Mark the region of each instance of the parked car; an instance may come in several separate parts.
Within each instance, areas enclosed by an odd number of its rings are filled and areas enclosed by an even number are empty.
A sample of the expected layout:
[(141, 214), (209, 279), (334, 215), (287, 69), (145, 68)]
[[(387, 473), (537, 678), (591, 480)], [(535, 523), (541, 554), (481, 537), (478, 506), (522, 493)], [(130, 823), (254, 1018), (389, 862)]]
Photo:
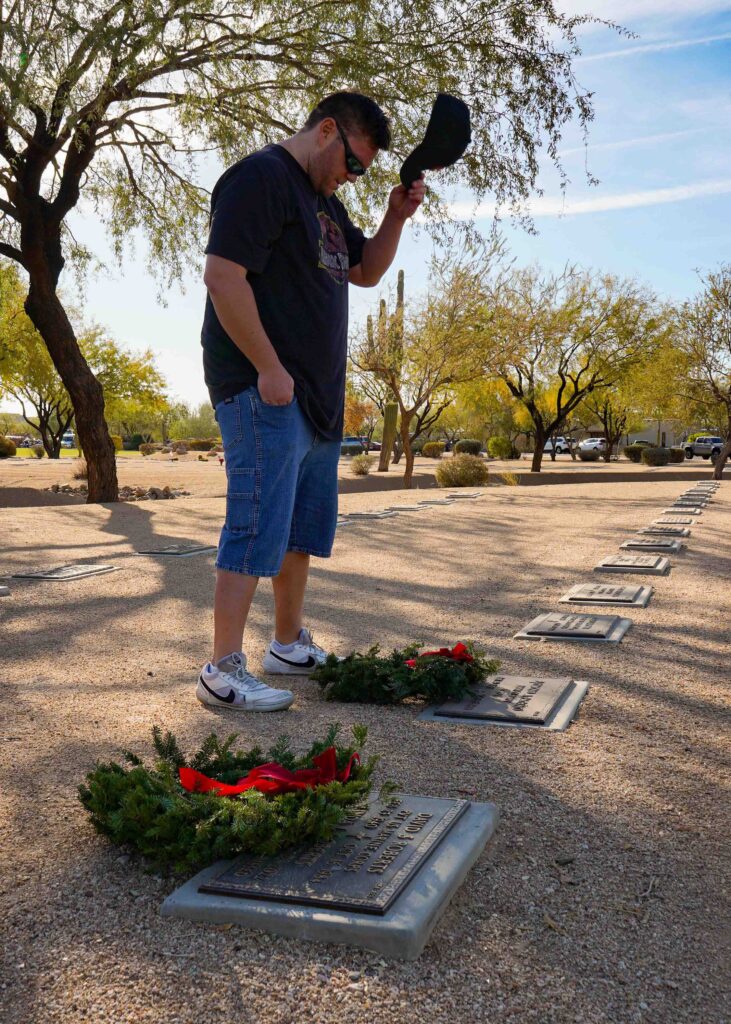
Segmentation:
[(641, 439), (629, 442), (630, 444), (638, 446), (647, 447), (656, 447), (657, 445), (653, 442), (647, 440)]
[[(555, 439), (555, 446), (556, 454), (569, 454), (573, 443), (573, 439), (560, 436)], [(544, 453), (550, 453), (553, 451), (554, 443), (554, 439), (549, 439), (544, 446)]]
[(578, 448), (580, 451), (584, 451), (592, 449), (597, 449), (602, 452), (606, 451), (607, 443), (605, 437), (590, 437), (584, 439), (578, 444)]
[(76, 444), (74, 432), (71, 430), (67, 430), (62, 436), (61, 443), (61, 447), (66, 449), (75, 448)]
[(341, 442), (341, 455), (352, 456), (364, 453), (367, 449), (361, 438), (357, 436), (344, 436)]
[(685, 448), (685, 453), (686, 459), (691, 459), (696, 455), (701, 456), (704, 460), (709, 458), (714, 462), (719, 454), (724, 443), (721, 437), (707, 435), (705, 436), (700, 436), (690, 443), (686, 443)]

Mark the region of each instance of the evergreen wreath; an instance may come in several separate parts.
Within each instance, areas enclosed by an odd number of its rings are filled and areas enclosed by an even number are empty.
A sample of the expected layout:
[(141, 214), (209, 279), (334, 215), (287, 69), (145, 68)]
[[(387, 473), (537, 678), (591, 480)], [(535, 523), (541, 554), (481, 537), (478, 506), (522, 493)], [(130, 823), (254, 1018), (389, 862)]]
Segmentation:
[(259, 746), (245, 752), (231, 749), (238, 735), (232, 733), (222, 744), (215, 733), (210, 734), (196, 753), (186, 760), (173, 734), (153, 727), (153, 744), (159, 760), (150, 769), (133, 752), (124, 753), (129, 768), (114, 762), (98, 764), (79, 788), (79, 798), (90, 815), (93, 826), (115, 844), (127, 846), (148, 859), (152, 867), (180, 873), (198, 869), (220, 859), (246, 853), (271, 856), (288, 847), (330, 839), (351, 805), (366, 801), (372, 787), (371, 776), (378, 758), (371, 758), (364, 764), (353, 761), (348, 779), (274, 795), (251, 789), (233, 797), (211, 792), (187, 791), (180, 782), (179, 770), (188, 768), (232, 786), (257, 767), (273, 762), (290, 771), (312, 768), (313, 759), (334, 746), (337, 769), (343, 775), (357, 750), (365, 744), (368, 730), (363, 726), (352, 726), (355, 747), (336, 745), (339, 726), (331, 725), (323, 741), (315, 742), (305, 756), (295, 756), (285, 735), (265, 754)]
[(332, 654), (312, 673), (312, 678), (320, 684), (326, 700), (382, 704), (398, 704), (412, 698), (432, 703), (442, 703), (449, 700), (460, 700), (466, 696), (474, 694), (476, 686), (488, 676), (498, 672), (500, 660), (490, 659), (472, 643), (468, 642), (449, 650), (419, 654), (420, 644), (414, 643), (401, 650), (396, 649), (388, 656), (379, 656), (380, 646), (374, 645), (365, 654), (353, 653), (341, 660)]

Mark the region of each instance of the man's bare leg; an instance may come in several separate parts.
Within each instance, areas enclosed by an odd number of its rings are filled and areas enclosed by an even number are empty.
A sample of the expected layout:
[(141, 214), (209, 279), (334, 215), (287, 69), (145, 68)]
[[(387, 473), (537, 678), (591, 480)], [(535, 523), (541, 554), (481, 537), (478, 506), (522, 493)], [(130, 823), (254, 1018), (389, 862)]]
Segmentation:
[(231, 653), (242, 651), (244, 630), (259, 577), (217, 569), (214, 605), (214, 647), (213, 660), (214, 664)]
[(297, 641), (302, 627), (304, 596), (308, 578), (310, 555), (300, 552), (288, 551), (284, 557), (279, 574), (272, 578), (275, 604), (275, 638), (280, 644), (287, 645)]

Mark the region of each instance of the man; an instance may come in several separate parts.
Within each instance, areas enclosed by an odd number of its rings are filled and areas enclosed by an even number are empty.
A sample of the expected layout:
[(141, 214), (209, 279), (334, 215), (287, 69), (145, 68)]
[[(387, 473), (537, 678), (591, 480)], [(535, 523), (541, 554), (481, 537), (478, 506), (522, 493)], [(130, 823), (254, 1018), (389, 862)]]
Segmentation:
[(264, 669), (271, 673), (308, 674), (327, 657), (303, 625), (303, 607), (310, 556), (330, 556), (337, 518), (337, 471), (342, 433), (347, 341), (348, 282), (364, 287), (376, 285), (393, 261), (405, 220), (414, 214), (424, 196), (423, 180), (391, 190), (386, 214), (376, 234), (368, 239), (352, 224), (335, 191), (346, 182), (355, 183), (390, 140), (389, 121), (374, 101), (358, 93), (340, 92), (322, 99), (298, 133), (245, 158), (223, 173), (212, 193), (210, 230), (204, 279), (208, 292), (202, 335), (205, 377), (222, 436), (228, 480), (226, 518), (217, 551), (213, 657), (200, 673), (196, 694), (201, 702), (240, 710), (269, 711), (285, 709), (294, 701), (291, 691), (270, 688), (250, 673), (242, 650), (245, 625), (259, 577), (272, 576), (275, 605), (275, 635), (264, 657)]

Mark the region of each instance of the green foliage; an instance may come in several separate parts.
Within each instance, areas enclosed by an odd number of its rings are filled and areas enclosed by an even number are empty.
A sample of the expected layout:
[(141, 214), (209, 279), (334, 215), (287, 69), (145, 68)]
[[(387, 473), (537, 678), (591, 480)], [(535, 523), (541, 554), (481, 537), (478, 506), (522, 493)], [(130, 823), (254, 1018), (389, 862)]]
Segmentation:
[(208, 452), (214, 450), (219, 443), (217, 438), (209, 438), (205, 439), (201, 438), (191, 438), (186, 441), (189, 450), (192, 451)]
[(115, 434), (111, 434), (110, 437), (114, 446), (115, 451), (119, 451), (123, 449), (123, 440), (121, 436)]
[(445, 443), (440, 441), (427, 441), (422, 446), (421, 453), (425, 458), (440, 459), (445, 449)]
[(123, 441), (123, 449), (129, 451), (135, 451), (140, 449), (140, 445), (145, 442), (144, 436), (139, 433), (134, 433)]
[(33, 455), (38, 459), (42, 459), (46, 453), (44, 448), (42, 445), (38, 445), (32, 448)]
[[(360, 766), (354, 765), (349, 780), (276, 796), (249, 791), (230, 798), (211, 793), (188, 793), (179, 783), (178, 768), (187, 766), (228, 784), (234, 784), (256, 766), (275, 761), (292, 770), (311, 766), (312, 758), (335, 744), (338, 769), (343, 769), (356, 747), (336, 746), (338, 726), (331, 726), (323, 740), (314, 743), (305, 756), (296, 756), (284, 736), (266, 753), (260, 748), (234, 752), (235, 733), (222, 742), (213, 732), (190, 758), (185, 757), (172, 733), (153, 728), (153, 741), (158, 760), (149, 769), (136, 754), (125, 754), (129, 768), (113, 762), (98, 764), (79, 788), (79, 796), (96, 830), (116, 844), (128, 846), (149, 860), (153, 867), (188, 873), (216, 860), (244, 853), (271, 855), (296, 844), (314, 843), (331, 838), (349, 806), (365, 800), (370, 792), (375, 757)], [(359, 749), (365, 741), (365, 729), (354, 726), (353, 734)]]
[(350, 464), (350, 468), (353, 475), (360, 476), (367, 476), (376, 458), (365, 452), (353, 457)]
[(670, 462), (676, 464), (685, 463), (685, 449), (682, 447), (672, 447), (669, 449), (670, 455)]
[[(312, 677), (322, 687), (326, 700), (382, 704), (397, 704), (409, 699), (424, 700), (432, 704), (460, 698), (474, 691), (475, 686), (487, 676), (498, 671), (500, 661), (489, 659), (471, 643), (465, 643), (473, 658), (473, 662), (461, 662), (441, 656), (418, 658), (420, 644), (414, 643), (401, 650), (394, 649), (389, 657), (379, 656), (380, 646), (373, 646), (365, 654), (353, 653), (340, 661), (335, 655), (329, 655), (325, 663), (316, 669)], [(407, 667), (406, 660), (416, 659), (415, 668)]]
[(601, 452), (597, 448), (585, 449), (580, 448), (578, 451), (578, 456), (580, 461), (594, 462), (599, 460)]
[(16, 446), (14, 442), (6, 436), (0, 435), (0, 459), (12, 457), (16, 455)]
[(464, 454), (479, 455), (482, 449), (482, 443), (476, 439), (461, 439), (455, 444), (454, 449), (455, 453), (460, 454)]
[(482, 485), (488, 483), (489, 473), (487, 465), (480, 457), (467, 454), (460, 454), (440, 463), (435, 472), (437, 482), (440, 487), (466, 487)]
[(502, 460), (507, 460), (515, 457), (515, 450), (509, 438), (505, 436), (495, 436), (489, 438), (487, 444), (487, 450), (490, 457)]
[(654, 448), (644, 447), (641, 450), (641, 455), (640, 460), (642, 464), (650, 466), (662, 466), (667, 465), (670, 461), (670, 454), (669, 449), (657, 447)]
[(622, 448), (622, 454), (628, 459), (634, 463), (639, 463), (643, 450), (645, 450), (645, 446), (631, 444)]

